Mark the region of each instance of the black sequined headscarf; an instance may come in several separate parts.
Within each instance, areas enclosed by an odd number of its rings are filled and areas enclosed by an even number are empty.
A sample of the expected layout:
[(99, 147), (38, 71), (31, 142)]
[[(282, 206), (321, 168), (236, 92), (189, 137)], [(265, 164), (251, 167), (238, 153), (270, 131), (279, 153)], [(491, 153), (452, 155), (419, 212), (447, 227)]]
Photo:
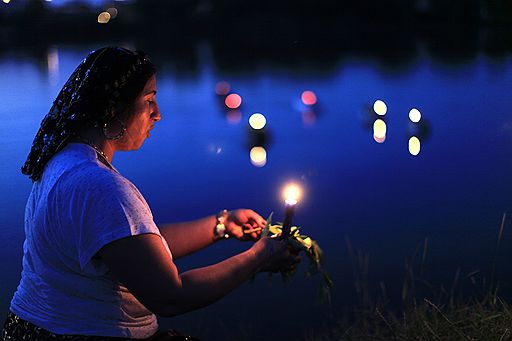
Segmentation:
[(133, 51), (118, 47), (106, 47), (91, 52), (73, 72), (61, 90), (49, 112), (43, 119), (39, 130), (36, 135), (30, 152), (25, 163), (21, 169), (23, 174), (27, 175), (34, 181), (39, 180), (48, 161), (84, 128), (100, 127), (114, 119), (120, 113), (129, 108), (144, 87), (147, 81), (156, 71), (146, 54), (141, 51)]

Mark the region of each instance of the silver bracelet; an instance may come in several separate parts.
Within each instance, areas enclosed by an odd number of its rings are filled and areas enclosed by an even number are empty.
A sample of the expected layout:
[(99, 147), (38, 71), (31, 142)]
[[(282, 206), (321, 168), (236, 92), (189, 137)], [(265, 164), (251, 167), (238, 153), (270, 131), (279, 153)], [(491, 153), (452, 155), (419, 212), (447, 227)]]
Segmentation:
[(227, 239), (230, 237), (228, 233), (226, 233), (225, 221), (226, 221), (228, 215), (228, 211), (225, 209), (221, 211), (216, 215), (216, 225), (214, 231), (214, 235), (216, 240), (223, 239)]

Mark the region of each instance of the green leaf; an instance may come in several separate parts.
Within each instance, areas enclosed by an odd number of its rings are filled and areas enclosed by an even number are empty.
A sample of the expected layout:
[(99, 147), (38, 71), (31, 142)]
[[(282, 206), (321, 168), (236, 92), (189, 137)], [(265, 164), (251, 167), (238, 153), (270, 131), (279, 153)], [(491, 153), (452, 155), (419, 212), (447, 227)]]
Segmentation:
[(268, 236), (269, 232), (269, 227), (270, 227), (273, 214), (273, 212), (271, 212), (269, 216), (266, 220), (266, 224), (262, 232), (261, 237), (263, 237)]

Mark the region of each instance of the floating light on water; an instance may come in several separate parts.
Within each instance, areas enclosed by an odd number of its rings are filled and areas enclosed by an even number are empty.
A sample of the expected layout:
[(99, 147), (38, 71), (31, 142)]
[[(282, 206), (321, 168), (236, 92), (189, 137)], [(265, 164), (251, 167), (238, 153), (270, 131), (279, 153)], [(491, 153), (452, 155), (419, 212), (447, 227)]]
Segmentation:
[(110, 13), (106, 12), (102, 12), (98, 15), (97, 22), (101, 24), (105, 24), (108, 23), (111, 18), (111, 17)]
[(3, 1), (5, 4), (9, 4), (10, 2), (10, 0), (3, 0)]
[(254, 166), (258, 167), (262, 167), (266, 165), (267, 159), (267, 155), (266, 151), (263, 147), (259, 146), (254, 146), (250, 151), (250, 156), (251, 162)]
[(249, 117), (249, 124), (251, 127), (252, 128), (256, 130), (259, 130), (264, 128), (266, 124), (266, 120), (265, 116), (260, 113), (255, 113)]
[(109, 8), (105, 11), (108, 12), (110, 15), (111, 19), (115, 19), (116, 18), (118, 14), (118, 10), (116, 8), (112, 7), (110, 8)]
[(374, 123), (373, 125), (374, 135), (375, 137), (380, 139), (385, 138), (387, 131), (387, 127), (385, 122), (381, 119), (377, 119)]
[(225, 100), (225, 104), (228, 108), (232, 109), (236, 109), (237, 108), (241, 105), (242, 101), (242, 98), (237, 94), (233, 93), (233, 94), (228, 95)]
[(316, 94), (312, 91), (307, 90), (307, 91), (302, 92), (301, 97), (303, 104), (313, 106), (311, 105), (315, 105), (317, 102), (317, 98)]
[(420, 141), (416, 136), (412, 136), (409, 140), (408, 146), (409, 150), (409, 153), (414, 156), (418, 155), (420, 153), (420, 149), (421, 145)]
[(373, 106), (373, 109), (377, 115), (383, 116), (384, 115), (387, 113), (387, 105), (381, 100), (376, 100)]
[(418, 109), (414, 108), (410, 110), (409, 114), (409, 118), (412, 122), (417, 123), (421, 120), (421, 113)]
[(231, 89), (231, 87), (229, 83), (225, 81), (220, 81), (222, 82), (218, 82), (215, 87), (215, 91), (217, 95), (227, 95)]

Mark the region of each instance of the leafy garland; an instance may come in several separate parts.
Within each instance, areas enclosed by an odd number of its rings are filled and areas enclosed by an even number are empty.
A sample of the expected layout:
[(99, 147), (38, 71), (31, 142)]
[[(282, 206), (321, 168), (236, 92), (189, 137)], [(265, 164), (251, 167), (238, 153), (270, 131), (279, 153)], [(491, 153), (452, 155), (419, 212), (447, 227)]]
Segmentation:
[[(323, 260), (323, 252), (316, 241), (306, 235), (302, 234), (298, 226), (292, 226), (290, 229), (290, 234), (287, 238), (288, 243), (290, 244), (295, 251), (300, 252), (304, 251), (309, 260), (309, 268), (306, 274), (306, 278), (319, 273), (323, 276), (323, 284), (320, 288), (320, 295), (322, 299), (329, 298), (330, 290), (333, 286), (333, 282), (327, 272), (322, 268)], [(272, 221), (273, 211), (267, 219), (267, 222), (261, 234), (262, 237), (268, 236), (272, 238), (276, 238), (282, 236), (282, 223), (277, 223), (272, 226)], [(281, 271), (284, 281), (290, 278), (296, 273), (296, 268), (284, 271)]]

